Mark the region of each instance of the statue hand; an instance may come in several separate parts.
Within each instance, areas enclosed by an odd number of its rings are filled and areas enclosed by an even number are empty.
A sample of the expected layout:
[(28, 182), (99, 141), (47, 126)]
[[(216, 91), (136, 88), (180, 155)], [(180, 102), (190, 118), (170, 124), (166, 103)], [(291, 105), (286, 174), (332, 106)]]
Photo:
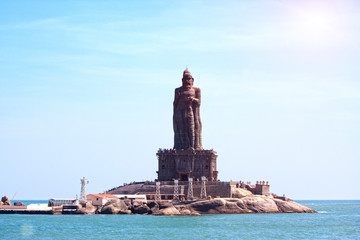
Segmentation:
[(199, 99), (193, 97), (189, 97), (186, 99), (187, 103), (191, 104), (195, 103), (195, 104), (199, 105)]
[(199, 99), (195, 98), (192, 98), (192, 103), (196, 103), (194, 104), (199, 105), (200, 103), (199, 104)]

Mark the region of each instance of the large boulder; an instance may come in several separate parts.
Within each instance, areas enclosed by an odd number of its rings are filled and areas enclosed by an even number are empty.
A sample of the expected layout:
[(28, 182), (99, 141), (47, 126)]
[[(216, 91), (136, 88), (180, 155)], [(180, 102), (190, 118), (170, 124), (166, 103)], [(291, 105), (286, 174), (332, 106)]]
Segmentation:
[(159, 209), (159, 205), (157, 202), (153, 201), (150, 201), (152, 202), (148, 202), (147, 205), (150, 209), (156, 208)]
[(302, 212), (311, 213), (316, 212), (316, 211), (297, 203), (290, 200), (285, 201), (267, 196), (259, 195), (250, 195), (240, 199), (232, 198), (218, 198), (210, 200), (201, 201), (197, 201), (190, 204), (186, 207), (192, 211), (204, 214), (210, 214), (233, 213), (237, 214), (242, 213), (298, 213)]
[(21, 202), (14, 202), (14, 206), (26, 206)]
[(216, 198), (214, 199), (202, 201), (198, 201), (190, 204), (189, 208), (197, 212), (207, 214), (231, 213), (249, 213), (249, 210), (245, 208), (243, 202), (239, 199), (232, 199)]
[(243, 202), (246, 208), (250, 210), (255, 213), (277, 213), (280, 211), (279, 210), (273, 199), (265, 196), (259, 195), (250, 195), (252, 196), (248, 196), (241, 199)]
[(178, 210), (173, 206), (163, 209), (161, 209), (160, 212), (164, 215), (181, 215), (179, 211), (180, 210)]
[(1, 200), (3, 203), (3, 205), (11, 205), (11, 202), (7, 196), (3, 196), (1, 199)]
[(190, 216), (200, 216), (201, 214), (195, 211), (193, 211), (189, 209), (181, 209), (183, 210), (179, 210), (179, 211), (181, 215)]
[(98, 213), (105, 214), (128, 214), (132, 212), (129, 209), (129, 208), (124, 200), (116, 199), (114, 199), (107, 203), (102, 207), (98, 210)]
[(249, 190), (241, 188), (233, 188), (232, 191), (232, 197), (235, 198), (242, 198), (247, 196), (252, 195), (252, 191), (251, 193)]
[(286, 213), (315, 213), (316, 211), (312, 209), (290, 200), (285, 201), (280, 199), (274, 199), (274, 201), (276, 204), (279, 210), (279, 212)]
[(81, 214), (90, 215), (95, 214), (95, 213), (97, 209), (96, 207), (92, 206), (93, 207), (79, 208), (76, 212), (76, 214)]
[(192, 214), (191, 210), (187, 209), (182, 209), (180, 210), (178, 209), (181, 215), (192, 215)]
[(157, 211), (155, 211), (154, 210), (153, 215), (171, 215), (169, 216), (177, 215), (181, 215), (180, 211), (177, 209), (172, 205), (173, 206), (166, 207), (168, 208), (163, 208)]
[(107, 205), (102, 208), (100, 212), (102, 214), (118, 214), (120, 210), (120, 209), (116, 207), (112, 204), (111, 205)]
[(8, 200), (9, 200), (7, 196), (3, 196), (1, 199), (2, 202), (4, 202)]
[(202, 215), (196, 211), (195, 210), (190, 208), (189, 205), (189, 204), (183, 202), (177, 201), (179, 202), (175, 202), (173, 206), (179, 211), (181, 215), (192, 216), (197, 216)]
[(159, 205), (159, 209), (163, 209), (168, 208), (173, 206), (174, 205), (170, 202), (165, 201), (161, 201), (157, 204)]
[(151, 202), (147, 203), (147, 207), (151, 208), (149, 212), (147, 213), (154, 215), (182, 215), (177, 207), (174, 206), (172, 202), (165, 201), (161, 201), (159, 202)]
[(190, 204), (189, 207), (189, 208), (201, 213), (219, 213), (218, 208), (225, 206), (226, 202), (224, 199), (219, 198), (215, 198), (215, 199), (201, 201), (197, 201)]
[(86, 202), (88, 203), (82, 204), (78, 207), (80, 208), (74, 213), (79, 214), (87, 214), (85, 215), (95, 214), (97, 209), (97, 207), (93, 206), (90, 202)]
[(145, 204), (141, 204), (143, 205), (138, 205), (134, 206), (130, 209), (132, 213), (137, 214), (146, 214), (150, 212), (151, 211), (149, 207)]

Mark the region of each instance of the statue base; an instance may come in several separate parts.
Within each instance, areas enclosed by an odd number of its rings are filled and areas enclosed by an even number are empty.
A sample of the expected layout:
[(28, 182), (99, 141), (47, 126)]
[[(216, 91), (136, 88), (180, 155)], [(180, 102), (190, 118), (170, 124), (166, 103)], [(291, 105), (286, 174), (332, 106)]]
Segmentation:
[(195, 150), (191, 149), (187, 150), (164, 150), (160, 149), (157, 153), (158, 159), (158, 181), (171, 181), (175, 179), (182, 181), (186, 181), (190, 178), (192, 178), (196, 181), (201, 181), (201, 177), (206, 177), (208, 181), (218, 181), (218, 172), (216, 168), (217, 152), (212, 150)]

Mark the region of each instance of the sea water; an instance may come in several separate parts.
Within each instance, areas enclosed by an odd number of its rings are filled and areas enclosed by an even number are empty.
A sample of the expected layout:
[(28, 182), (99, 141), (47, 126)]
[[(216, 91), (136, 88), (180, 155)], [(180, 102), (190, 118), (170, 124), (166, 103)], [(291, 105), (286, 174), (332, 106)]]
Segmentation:
[[(140, 215), (33, 215), (11, 214), (0, 214), (0, 239), (313, 239), (360, 239), (360, 201), (297, 201), (319, 212), (315, 214), (235, 214), (192, 216), (162, 216)], [(33, 203), (44, 203), (44, 201), (29, 201)]]

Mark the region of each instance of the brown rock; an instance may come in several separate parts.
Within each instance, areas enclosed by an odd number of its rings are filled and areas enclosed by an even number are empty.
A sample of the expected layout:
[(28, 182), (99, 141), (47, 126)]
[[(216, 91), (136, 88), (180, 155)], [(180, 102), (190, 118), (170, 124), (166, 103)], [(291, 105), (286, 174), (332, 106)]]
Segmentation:
[(120, 214), (131, 214), (132, 213), (131, 210), (121, 210), (117, 213)]
[(246, 207), (243, 201), (244, 200), (238, 199), (237, 202), (238, 207), (242, 209), (246, 209)]
[(156, 208), (159, 209), (159, 206), (156, 202), (152, 201), (153, 202), (148, 202), (147, 205), (150, 209)]
[(190, 208), (200, 213), (219, 213), (218, 208), (221, 207), (225, 206), (226, 202), (224, 199), (218, 198), (217, 198), (210, 200), (200, 201), (194, 202), (189, 205), (189, 209)]
[(99, 213), (104, 214), (118, 214), (120, 210), (120, 209), (116, 207), (112, 204), (110, 205), (104, 206), (101, 210), (101, 212)]
[(126, 204), (125, 205), (129, 206), (128, 207), (132, 205), (131, 200), (129, 199), (125, 199), (122, 201)]
[(196, 211), (197, 212), (207, 214), (211, 214), (228, 213), (226, 214), (235, 213), (247, 213), (250, 211), (244, 207), (244, 203), (241, 200), (237, 199), (232, 199), (228, 198), (226, 199), (220, 198), (216, 198), (216, 199), (201, 201), (195, 202), (191, 204), (190, 203), (190, 208)]
[(195, 211), (191, 211), (190, 209), (181, 209), (183, 210), (179, 210), (179, 211), (181, 215), (190, 216), (201, 216), (201, 214)]
[(14, 206), (26, 206), (21, 202), (14, 202)]
[(253, 194), (248, 190), (240, 188), (233, 188), (232, 191), (232, 197), (235, 198), (242, 198), (248, 196)]
[(142, 205), (134, 207), (131, 208), (131, 212), (135, 214), (145, 214), (149, 212), (150, 210), (150, 208), (145, 204)]
[(77, 214), (84, 214), (88, 215), (95, 214), (95, 213), (97, 209), (97, 208), (89, 204), (88, 203), (86, 207), (82, 207), (77, 210), (76, 213)]
[(182, 203), (183, 202), (179, 202), (175, 204), (174, 207), (179, 211), (181, 215), (192, 216), (200, 216), (201, 214), (194, 210), (188, 207), (190, 205), (186, 204)]
[(178, 205), (177, 208), (170, 202), (164, 201), (160, 201), (160, 202), (153, 204), (149, 205), (152, 206), (154, 206), (153, 207), (149, 213), (149, 214), (158, 215), (181, 215), (179, 209), (184, 206), (179, 207)]
[(183, 209), (178, 211), (181, 213), (179, 214), (184, 215), (190, 215), (193, 213), (188, 209)]
[(9, 200), (7, 196), (3, 196), (1, 199), (2, 202), (7, 202), (5, 201)]
[(128, 206), (127, 206), (125, 201), (123, 200), (117, 199), (113, 199), (102, 207), (99, 211), (99, 213), (104, 214), (120, 214), (118, 213), (124, 214), (128, 214), (129, 211)]
[(260, 195), (251, 195), (253, 196), (248, 196), (241, 199), (243, 202), (246, 208), (250, 210), (255, 213), (275, 213), (279, 212), (279, 210), (273, 199)]
[(3, 196), (1, 199), (1, 200), (3, 203), (3, 205), (11, 205), (11, 202), (7, 196)]
[(276, 204), (279, 210), (279, 212), (286, 213), (316, 213), (316, 211), (300, 204), (295, 202), (291, 200), (286, 201), (278, 199), (274, 199), (274, 201)]
[(170, 216), (175, 215), (181, 215), (180, 211), (173, 206), (165, 208), (164, 208), (157, 211), (152, 214), (155, 215), (172, 215)]
[(292, 201), (285, 201), (277, 199), (273, 199), (269, 197), (265, 196), (257, 195), (250, 195), (240, 199), (228, 198), (226, 199), (222, 198), (212, 199), (214, 200), (199, 201), (189, 204), (189, 208), (193, 211), (206, 214), (227, 213), (270, 213), (289, 212), (293, 213), (300, 212), (308, 212), (310, 213), (315, 211), (302, 205)]
[(171, 202), (163, 201), (162, 203), (162, 201), (158, 203), (159, 207), (159, 209), (164, 209), (170, 207), (174, 206), (173, 205)]

